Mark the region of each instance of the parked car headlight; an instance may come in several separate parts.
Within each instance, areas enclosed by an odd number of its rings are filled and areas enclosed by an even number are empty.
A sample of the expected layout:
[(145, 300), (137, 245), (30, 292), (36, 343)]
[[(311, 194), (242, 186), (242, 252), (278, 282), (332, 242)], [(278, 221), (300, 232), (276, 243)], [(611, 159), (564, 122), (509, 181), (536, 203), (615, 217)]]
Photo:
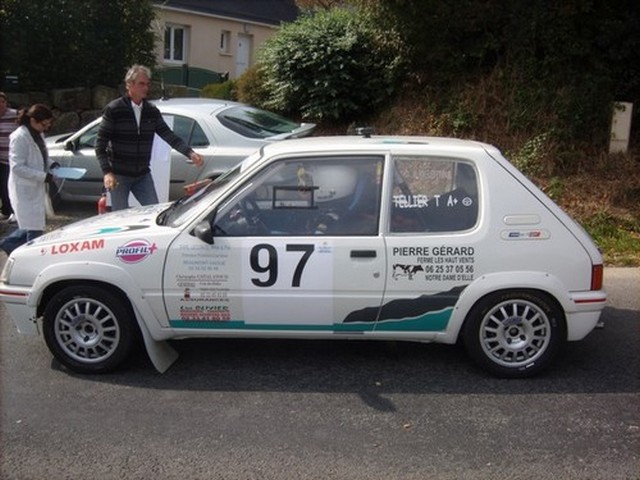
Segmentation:
[(11, 257), (7, 259), (7, 260), (0, 275), (0, 283), (8, 283), (10, 278), (11, 271), (15, 262), (15, 260)]

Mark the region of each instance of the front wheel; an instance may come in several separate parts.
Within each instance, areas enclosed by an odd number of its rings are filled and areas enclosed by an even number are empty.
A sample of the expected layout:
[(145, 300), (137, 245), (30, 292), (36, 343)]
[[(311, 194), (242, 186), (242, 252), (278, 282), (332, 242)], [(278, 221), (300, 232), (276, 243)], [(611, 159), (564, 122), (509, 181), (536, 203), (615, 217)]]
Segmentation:
[(481, 299), (469, 313), (463, 333), (463, 342), (470, 356), (482, 367), (494, 375), (507, 378), (520, 378), (535, 375), (549, 366), (566, 340), (566, 327), (563, 312), (551, 298), (540, 292), (524, 290), (498, 292)]
[(112, 371), (124, 361), (133, 348), (136, 329), (133, 313), (129, 305), (119, 296), (105, 289), (94, 286), (70, 286), (55, 294), (44, 309), (43, 334), (47, 345), (56, 359), (71, 370), (78, 373), (104, 373)]

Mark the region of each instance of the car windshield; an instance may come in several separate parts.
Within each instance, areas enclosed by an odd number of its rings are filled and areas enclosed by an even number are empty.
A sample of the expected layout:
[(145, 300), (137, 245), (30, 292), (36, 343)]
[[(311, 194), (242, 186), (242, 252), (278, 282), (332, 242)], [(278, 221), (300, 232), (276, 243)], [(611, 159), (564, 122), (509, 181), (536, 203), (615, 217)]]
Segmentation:
[(218, 115), (219, 121), (228, 128), (237, 133), (246, 137), (253, 138), (268, 138), (274, 136), (292, 132), (301, 125), (274, 113), (246, 106), (237, 106), (225, 110)]
[(238, 164), (237, 166), (229, 170), (210, 182), (206, 183), (192, 194), (184, 196), (172, 203), (170, 207), (159, 215), (157, 219), (157, 224), (176, 227), (185, 222), (190, 216), (194, 209), (198, 208), (204, 203), (206, 204), (212, 201), (219, 189), (237, 177), (241, 171), (242, 164)]

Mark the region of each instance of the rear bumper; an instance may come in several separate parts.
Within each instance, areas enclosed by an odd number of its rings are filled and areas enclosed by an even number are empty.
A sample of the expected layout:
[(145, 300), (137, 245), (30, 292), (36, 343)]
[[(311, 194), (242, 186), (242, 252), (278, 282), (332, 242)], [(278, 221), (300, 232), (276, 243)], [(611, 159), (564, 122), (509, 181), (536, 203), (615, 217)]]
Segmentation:
[(567, 337), (568, 341), (577, 341), (581, 340), (585, 337), (594, 329), (598, 322), (602, 312), (607, 303), (607, 296), (606, 292), (602, 290), (597, 291), (581, 292), (572, 294), (571, 299), (573, 303), (574, 307), (571, 312), (566, 312), (567, 328)]

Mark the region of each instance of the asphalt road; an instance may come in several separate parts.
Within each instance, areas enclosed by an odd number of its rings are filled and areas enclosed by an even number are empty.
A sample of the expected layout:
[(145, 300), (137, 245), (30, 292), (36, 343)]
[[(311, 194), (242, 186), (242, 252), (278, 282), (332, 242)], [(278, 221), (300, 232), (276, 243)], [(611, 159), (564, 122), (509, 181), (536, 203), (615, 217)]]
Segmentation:
[(611, 300), (603, 315), (604, 327), (593, 332), (585, 341), (569, 345), (555, 367), (543, 376), (526, 380), (498, 380), (479, 372), (458, 347), (387, 342), (198, 340), (175, 342), (182, 358), (163, 376), (155, 371), (142, 351), (134, 357), (125, 370), (104, 376), (80, 376), (67, 372), (54, 361), (41, 340), (18, 335), (0, 304), (0, 478), (5, 479), (458, 479), (639, 479), (640, 471), (640, 269), (608, 269), (604, 278)]

